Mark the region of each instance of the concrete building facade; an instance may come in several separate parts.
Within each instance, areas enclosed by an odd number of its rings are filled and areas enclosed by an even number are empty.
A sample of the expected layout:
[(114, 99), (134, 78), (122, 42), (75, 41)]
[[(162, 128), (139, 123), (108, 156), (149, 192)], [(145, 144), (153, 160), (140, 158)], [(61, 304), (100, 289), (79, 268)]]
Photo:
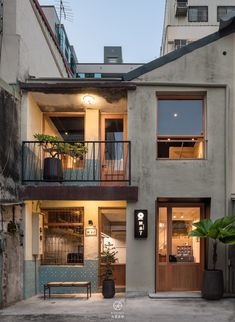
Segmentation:
[[(43, 283), (50, 281), (91, 280), (93, 291), (100, 291), (99, 273), (102, 266), (101, 252), (106, 241), (111, 241), (119, 251), (118, 261), (114, 266), (118, 286), (130, 293), (144, 294), (157, 291), (193, 291), (201, 289), (202, 273), (206, 267), (211, 267), (210, 249), (211, 245), (188, 237), (188, 233), (194, 222), (204, 218), (214, 219), (232, 214), (234, 194), (234, 111), (234, 18), (222, 21), (219, 31), (167, 55), (127, 73), (122, 80), (77, 80), (41, 79), (29, 80), (20, 84), (23, 95), (22, 135), (23, 153), (21, 198), (25, 205), (25, 263), (28, 279), (24, 284), (25, 298), (42, 290)], [(49, 182), (43, 175), (43, 161), (48, 152), (37, 142), (32, 139), (37, 132), (56, 136), (62, 141), (73, 143), (76, 137), (87, 147), (87, 152), (77, 160), (74, 155), (61, 160), (64, 172), (59, 182)], [(227, 249), (220, 244), (218, 267), (225, 272), (225, 287), (227, 291), (234, 285), (234, 270), (229, 265)], [(80, 241), (74, 246), (69, 242), (71, 233), (78, 236)], [(35, 227), (33, 216), (41, 218)], [(35, 241), (40, 244), (35, 251), (33, 245)], [(63, 233), (63, 245), (58, 242)], [(35, 233), (35, 229), (42, 233), (41, 237)], [(30, 281), (36, 281), (34, 290)], [(74, 117), (78, 125), (74, 129)]]
[(165, 7), (165, 12), (163, 30), (161, 49), (161, 56), (162, 56), (172, 51), (180, 48), (196, 40), (204, 37), (218, 30), (220, 19), (230, 13), (235, 11), (235, 1), (233, 0), (226, 1), (220, 0), (210, 0), (205, 1), (201, 0), (166, 0)]

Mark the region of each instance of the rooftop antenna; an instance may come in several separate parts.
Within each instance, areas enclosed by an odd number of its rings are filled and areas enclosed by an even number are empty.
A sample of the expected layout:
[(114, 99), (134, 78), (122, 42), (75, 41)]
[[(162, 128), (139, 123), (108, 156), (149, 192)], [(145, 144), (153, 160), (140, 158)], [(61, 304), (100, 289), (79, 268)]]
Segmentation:
[(62, 20), (63, 19), (67, 21), (72, 22), (73, 20), (73, 14), (72, 10), (68, 1), (64, 0), (55, 0), (55, 7), (57, 11), (59, 16), (60, 26), (61, 28)]

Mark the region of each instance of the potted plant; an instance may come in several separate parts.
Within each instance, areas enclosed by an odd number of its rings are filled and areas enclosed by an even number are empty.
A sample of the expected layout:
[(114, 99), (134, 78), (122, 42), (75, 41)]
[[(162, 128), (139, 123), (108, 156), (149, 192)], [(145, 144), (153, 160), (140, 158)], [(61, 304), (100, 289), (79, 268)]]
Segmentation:
[(207, 299), (213, 300), (217, 300), (223, 298), (224, 287), (223, 270), (216, 269), (217, 259), (218, 258), (217, 249), (218, 243), (220, 242), (224, 244), (235, 244), (235, 227), (232, 225), (235, 221), (235, 216), (228, 216), (217, 219), (214, 222), (210, 219), (205, 219), (192, 225), (197, 227), (188, 234), (192, 237), (203, 238), (210, 238), (213, 242), (213, 250), (212, 257), (213, 269), (206, 269), (204, 272), (202, 290), (202, 296)]
[(62, 162), (59, 157), (62, 155), (68, 155), (75, 158), (83, 157), (83, 155), (87, 152), (87, 148), (81, 143), (73, 143), (61, 142), (59, 138), (55, 136), (48, 135), (42, 134), (34, 134), (34, 138), (39, 141), (39, 146), (41, 146), (43, 150), (50, 157), (45, 157), (44, 161), (43, 172), (43, 179), (47, 181), (63, 181), (63, 173)]
[(101, 269), (102, 287), (102, 293), (105, 299), (106, 298), (110, 298), (114, 297), (115, 293), (115, 284), (113, 276), (113, 271), (112, 264), (113, 264), (117, 261), (116, 254), (118, 253), (110, 242), (108, 242), (105, 246), (104, 250), (101, 254), (101, 263), (104, 265), (101, 265)]

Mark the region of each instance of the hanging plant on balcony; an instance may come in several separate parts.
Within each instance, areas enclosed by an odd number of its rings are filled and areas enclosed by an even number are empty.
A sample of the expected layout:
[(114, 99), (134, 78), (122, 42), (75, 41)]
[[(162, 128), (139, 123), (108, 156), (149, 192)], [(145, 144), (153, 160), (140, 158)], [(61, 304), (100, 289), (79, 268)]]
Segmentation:
[(58, 137), (44, 134), (34, 134), (34, 138), (38, 140), (38, 144), (43, 150), (45, 154), (50, 156), (44, 158), (43, 179), (47, 181), (63, 181), (63, 173), (62, 162), (60, 156), (67, 155), (73, 158), (82, 158), (87, 153), (87, 149), (84, 144), (79, 142), (75, 143), (62, 142)]

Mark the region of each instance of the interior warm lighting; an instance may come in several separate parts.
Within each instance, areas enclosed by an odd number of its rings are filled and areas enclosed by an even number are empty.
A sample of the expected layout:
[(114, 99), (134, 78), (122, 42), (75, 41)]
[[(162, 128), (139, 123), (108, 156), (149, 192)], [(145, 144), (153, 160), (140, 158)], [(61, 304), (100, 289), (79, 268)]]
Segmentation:
[(182, 214), (180, 218), (184, 218), (184, 216)]
[(93, 96), (89, 95), (85, 95), (83, 98), (84, 103), (88, 105), (91, 105), (95, 103), (95, 98)]
[(65, 132), (65, 135), (68, 135), (68, 132)]
[(192, 141), (195, 141), (194, 137), (193, 139), (192, 137)]
[(167, 140), (170, 141), (172, 139), (168, 138)]
[(164, 223), (159, 223), (159, 227), (161, 228), (165, 227)]
[(175, 219), (176, 217), (174, 214), (173, 218)]

